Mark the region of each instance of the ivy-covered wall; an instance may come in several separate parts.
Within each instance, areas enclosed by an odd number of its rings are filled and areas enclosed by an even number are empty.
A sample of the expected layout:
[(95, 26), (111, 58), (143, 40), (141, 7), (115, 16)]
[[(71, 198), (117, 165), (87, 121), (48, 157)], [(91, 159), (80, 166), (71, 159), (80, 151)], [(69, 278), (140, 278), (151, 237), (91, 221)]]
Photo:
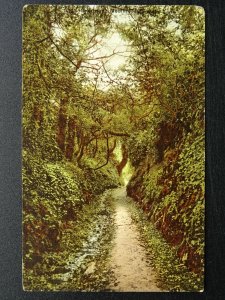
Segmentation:
[[(158, 156), (156, 156), (153, 162), (149, 163), (152, 158), (148, 155), (139, 163), (131, 180), (127, 188), (128, 194), (138, 201), (143, 209), (151, 220), (169, 243), (177, 249), (177, 253), (181, 260), (194, 272), (199, 273), (203, 273), (204, 243), (204, 142), (203, 126), (199, 127), (199, 122), (196, 121), (189, 132), (179, 130), (175, 126), (173, 132), (168, 136), (165, 123), (159, 125), (159, 140), (168, 139), (167, 146), (163, 149), (157, 149)], [(167, 122), (167, 129), (171, 128), (171, 124)]]
[(38, 156), (34, 156), (28, 151), (24, 150), (23, 167), (23, 210), (24, 214), (23, 221), (23, 233), (24, 237), (23, 241), (24, 263), (26, 268), (32, 268), (36, 263), (41, 261), (44, 253), (50, 251), (57, 251), (60, 246), (62, 234), (63, 231), (71, 220), (76, 221), (77, 216), (82, 210), (83, 205), (92, 201), (98, 201), (97, 196), (106, 189), (115, 187), (119, 185), (118, 176), (115, 168), (111, 165), (99, 170), (90, 170), (86, 171), (71, 163), (65, 160), (53, 163), (47, 160), (41, 160)]

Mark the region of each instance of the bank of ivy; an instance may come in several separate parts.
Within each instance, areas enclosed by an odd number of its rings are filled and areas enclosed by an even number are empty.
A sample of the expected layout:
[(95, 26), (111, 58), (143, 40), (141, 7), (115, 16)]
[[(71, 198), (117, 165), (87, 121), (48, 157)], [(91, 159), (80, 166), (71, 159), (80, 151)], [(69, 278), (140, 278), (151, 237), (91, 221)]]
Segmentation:
[[(169, 124), (160, 124), (158, 129), (159, 135), (158, 140), (167, 139), (164, 150), (157, 148), (157, 139), (155, 142), (155, 156), (147, 154), (142, 160), (136, 164), (136, 168), (132, 178), (127, 188), (128, 194), (134, 198), (141, 206), (145, 212), (148, 219), (162, 234), (171, 247), (175, 247), (178, 256), (181, 262), (187, 266), (191, 272), (198, 274), (201, 279), (204, 272), (204, 176), (204, 134), (200, 123), (196, 121), (192, 126), (189, 132), (183, 130), (179, 130), (178, 126)], [(170, 132), (175, 131), (169, 138), (165, 126), (169, 128)], [(133, 147), (132, 152), (136, 151)], [(164, 130), (160, 129), (164, 126)]]
[[(48, 160), (44, 160), (37, 156), (32, 155), (29, 151), (24, 150), (23, 153), (23, 244), (23, 261), (24, 271), (35, 268), (35, 264), (42, 263), (46, 253), (51, 252), (57, 253), (62, 250), (62, 239), (64, 230), (69, 226), (70, 222), (76, 222), (84, 207), (98, 201), (100, 195), (104, 190), (115, 187), (119, 185), (118, 176), (114, 168), (110, 165), (105, 168), (97, 170), (91, 170), (88, 166), (81, 168), (74, 163), (63, 160), (53, 163)], [(87, 225), (86, 221), (83, 226)]]
[(149, 222), (148, 215), (143, 213), (141, 206), (137, 205), (133, 201), (132, 199), (128, 199), (131, 205), (131, 214), (132, 218), (137, 225), (139, 229), (141, 234), (141, 238), (143, 242), (146, 246), (147, 252), (147, 256), (148, 260), (153, 268), (156, 272), (159, 286), (165, 291), (175, 292), (195, 291), (193, 292), (203, 291), (204, 287), (204, 278), (195, 273), (190, 271), (187, 267), (184, 262), (180, 261), (176, 252), (178, 247), (172, 247), (167, 242), (160, 232), (157, 230), (152, 222)]

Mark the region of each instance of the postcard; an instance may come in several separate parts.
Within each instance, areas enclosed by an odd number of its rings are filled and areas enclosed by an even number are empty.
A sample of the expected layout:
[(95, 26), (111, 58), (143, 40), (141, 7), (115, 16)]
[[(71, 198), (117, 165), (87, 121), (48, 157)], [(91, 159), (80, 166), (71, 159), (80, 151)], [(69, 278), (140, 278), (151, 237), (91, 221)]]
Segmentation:
[(191, 5), (26, 5), (23, 10), (23, 207), (23, 288), (27, 291), (66, 291), (143, 292), (202, 292), (204, 288), (204, 273), (205, 161), (205, 17), (203, 8)]

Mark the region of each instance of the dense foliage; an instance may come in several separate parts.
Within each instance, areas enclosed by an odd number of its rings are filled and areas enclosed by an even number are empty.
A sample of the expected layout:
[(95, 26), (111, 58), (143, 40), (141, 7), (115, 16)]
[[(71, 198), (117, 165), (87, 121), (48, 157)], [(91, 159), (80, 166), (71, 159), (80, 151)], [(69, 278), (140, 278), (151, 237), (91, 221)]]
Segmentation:
[(148, 216), (145, 213), (144, 215), (141, 207), (137, 207), (136, 203), (130, 201), (132, 206), (132, 218), (138, 225), (141, 233), (141, 237), (143, 242), (148, 244), (148, 257), (151, 264), (157, 271), (158, 276), (160, 280), (161, 287), (166, 290), (173, 291), (202, 291), (204, 286), (204, 277), (191, 271), (185, 266), (185, 262), (180, 260), (176, 252), (176, 248), (171, 248), (171, 245), (162, 237), (161, 233), (157, 230), (152, 222), (149, 222)]
[(121, 175), (128, 161), (133, 165), (134, 173), (127, 187), (128, 193), (141, 204), (149, 219), (163, 235), (169, 244), (176, 247), (176, 251), (182, 262), (186, 264), (190, 270), (198, 274), (203, 274), (204, 236), (204, 14), (201, 8), (193, 6), (113, 6), (29, 5), (24, 7), (23, 20), (23, 216), (24, 269), (31, 278), (30, 270), (39, 264), (44, 263), (46, 253), (62, 251), (63, 239), (63, 232), (70, 222), (75, 222), (86, 205), (98, 203), (101, 194), (104, 190), (118, 186), (121, 182)]
[[(150, 16), (139, 16), (139, 22), (146, 25), (127, 34), (130, 39), (132, 35), (137, 34), (135, 41), (137, 54), (134, 59), (139, 65), (138, 72), (138, 84), (157, 107), (157, 114), (151, 112), (148, 125), (150, 128), (135, 135), (130, 141), (130, 158), (136, 167), (136, 171), (128, 186), (128, 193), (140, 203), (150, 218), (156, 225), (168, 242), (177, 247), (177, 252), (182, 261), (193, 271), (202, 274), (203, 270), (204, 246), (204, 110), (204, 25), (202, 17), (202, 11), (193, 7), (185, 8), (179, 7), (179, 16), (173, 13), (177, 11), (177, 7), (164, 7), (164, 13), (159, 13), (157, 19), (153, 17), (148, 21)], [(154, 41), (146, 46), (143, 40)], [(150, 9), (150, 13), (155, 9), (161, 12), (161, 7)]]
[[(108, 138), (98, 122), (98, 111), (91, 112), (94, 102), (92, 85), (84, 85), (85, 71), (80, 70), (78, 75), (80, 60), (86, 60), (86, 54), (96, 43), (95, 37), (106, 32), (108, 20), (108, 13), (103, 11), (105, 22), (101, 23), (103, 16), (90, 14), (90, 9), (84, 12), (81, 8), (74, 6), (27, 6), (24, 10), (23, 49), (23, 170), (24, 248), (24, 261), (25, 267), (30, 268), (40, 261), (44, 252), (60, 248), (62, 232), (66, 222), (76, 219), (84, 204), (95, 200), (96, 196), (108, 188), (119, 185), (119, 180), (113, 162), (108, 164), (104, 169), (93, 170), (105, 162), (105, 139), (111, 148), (113, 144)], [(86, 30), (90, 23), (94, 25), (93, 32)], [(69, 57), (78, 57), (74, 64)], [(76, 39), (79, 50), (73, 46)], [(82, 157), (84, 158), (82, 168), (80, 165)], [(59, 38), (63, 30), (64, 38)], [(89, 160), (85, 160), (85, 153)]]

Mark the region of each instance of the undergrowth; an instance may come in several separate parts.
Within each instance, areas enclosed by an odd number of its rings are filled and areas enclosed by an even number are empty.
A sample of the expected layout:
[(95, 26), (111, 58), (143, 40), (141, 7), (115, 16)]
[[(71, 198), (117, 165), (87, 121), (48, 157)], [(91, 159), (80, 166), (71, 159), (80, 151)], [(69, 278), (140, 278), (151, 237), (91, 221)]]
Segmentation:
[(204, 280), (203, 276), (190, 272), (187, 268), (178, 258), (176, 254), (176, 248), (169, 245), (165, 240), (160, 233), (148, 219), (146, 215), (141, 208), (137, 206), (137, 204), (132, 201), (130, 201), (132, 209), (131, 210), (132, 218), (137, 224), (140, 230), (142, 238), (147, 245), (148, 254), (151, 258), (152, 267), (156, 270), (160, 284), (160, 288), (167, 290), (180, 292), (191, 291), (196, 292), (203, 291), (204, 285)]
[[(35, 265), (33, 269), (24, 269), (24, 280), (23, 285), (26, 291), (55, 291), (60, 290), (67, 291), (104, 291), (111, 279), (112, 275), (107, 268), (107, 262), (108, 254), (111, 248), (111, 241), (114, 233), (113, 218), (113, 212), (114, 208), (112, 207), (109, 193), (107, 192), (96, 201), (90, 204), (85, 204), (76, 221), (70, 221), (64, 231), (58, 251), (51, 251), (43, 254), (43, 260)], [(90, 263), (94, 265), (92, 272), (86, 272)]]

